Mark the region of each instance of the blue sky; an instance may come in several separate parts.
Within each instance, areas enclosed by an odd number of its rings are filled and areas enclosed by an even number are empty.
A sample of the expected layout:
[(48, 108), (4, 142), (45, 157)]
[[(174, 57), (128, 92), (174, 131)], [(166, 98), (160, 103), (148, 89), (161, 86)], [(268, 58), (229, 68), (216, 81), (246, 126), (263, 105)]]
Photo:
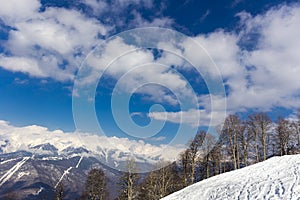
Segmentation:
[[(182, 127), (182, 131), (175, 143), (185, 143), (198, 129), (217, 125), (209, 123), (211, 117), (222, 122), (224, 111), (223, 102), (226, 96), (227, 104), (225, 109), (227, 113), (240, 113), (242, 117), (251, 112), (260, 111), (268, 112), (274, 120), (280, 115), (287, 117), (292, 116), (300, 106), (300, 82), (298, 77), (300, 72), (300, 46), (298, 38), (300, 34), (300, 5), (295, 1), (250, 1), (244, 0), (222, 1), (195, 1), (115, 0), (106, 1), (92, 0), (63, 1), (53, 0), (13, 0), (2, 2), (0, 10), (0, 120), (4, 120), (15, 126), (38, 125), (46, 127), (51, 130), (60, 129), (67, 132), (73, 132), (77, 128), (85, 132), (99, 132), (90, 116), (82, 116), (80, 128), (76, 126), (73, 119), (72, 100), (80, 99), (85, 91), (74, 90), (74, 83), (84, 66), (88, 66), (93, 72), (79, 81), (90, 81), (97, 86), (95, 95), (85, 99), (84, 103), (78, 108), (83, 115), (88, 112), (85, 106), (93, 107), (102, 130), (99, 134), (136, 139), (142, 138), (151, 143), (169, 143)], [(161, 50), (147, 48), (135, 50), (136, 46), (113, 35), (136, 28), (155, 27), (167, 28), (182, 33), (201, 46), (207, 54), (196, 49), (189, 49), (189, 40), (172, 43), (163, 38), (158, 46)], [(125, 124), (118, 126), (112, 115), (111, 97), (118, 81), (119, 87), (115, 97), (120, 101), (117, 107), (126, 95), (130, 95), (129, 105), (124, 111), (129, 111), (130, 118), (139, 126), (146, 126), (152, 121), (156, 127), (164, 126), (161, 131), (154, 130), (153, 134), (139, 127), (126, 134), (126, 130), (131, 128), (125, 114), (119, 117)], [(215, 71), (222, 79), (225, 95), (212, 94), (207, 83), (207, 76), (198, 72), (192, 64), (187, 62), (185, 58), (202, 67), (204, 72), (211, 76), (211, 84), (215, 83), (214, 88), (219, 87)], [(107, 63), (114, 61), (106, 70), (93, 62)], [(217, 68), (213, 72), (210, 61), (210, 57)], [(124, 56), (118, 57), (123, 52), (129, 52)], [(161, 30), (157, 29), (157, 38)], [(103, 75), (99, 80), (99, 73)]]

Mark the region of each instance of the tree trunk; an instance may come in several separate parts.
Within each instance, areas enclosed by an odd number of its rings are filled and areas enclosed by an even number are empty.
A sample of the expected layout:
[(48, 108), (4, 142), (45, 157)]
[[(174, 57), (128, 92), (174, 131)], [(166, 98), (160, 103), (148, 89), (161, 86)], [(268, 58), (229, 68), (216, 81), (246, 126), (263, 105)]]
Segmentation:
[(243, 154), (244, 158), (244, 165), (247, 166), (248, 154), (248, 145), (247, 143), (244, 149), (244, 156)]
[(206, 158), (206, 178), (209, 178), (210, 177), (210, 173), (209, 170), (210, 172), (209, 163), (209, 155), (207, 155)]
[(262, 139), (263, 153), (263, 157), (265, 161), (267, 159), (267, 155), (266, 142), (266, 133), (265, 126), (263, 122), (261, 122)]

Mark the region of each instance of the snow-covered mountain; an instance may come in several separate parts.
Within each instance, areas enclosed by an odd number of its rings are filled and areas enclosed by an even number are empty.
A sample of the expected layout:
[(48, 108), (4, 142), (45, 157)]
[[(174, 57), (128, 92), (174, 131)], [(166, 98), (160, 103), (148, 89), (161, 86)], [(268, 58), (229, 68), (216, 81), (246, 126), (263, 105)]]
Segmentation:
[[(65, 157), (79, 156), (83, 155), (87, 157), (91, 156), (97, 158), (103, 163), (113, 168), (122, 170), (122, 163), (125, 163), (131, 156), (139, 163), (146, 165), (150, 165), (155, 164), (159, 159), (174, 161), (183, 149), (183, 147), (176, 147), (165, 145), (151, 145), (142, 140), (138, 141), (132, 140), (125, 138), (110, 137), (95, 135), (84, 133), (67, 133), (60, 130), (51, 131), (44, 127), (35, 125), (23, 127), (16, 127), (11, 125), (5, 121), (0, 121), (0, 153), (5, 154), (21, 151), (29, 152), (36, 156), (43, 155)], [(142, 169), (146, 170), (148, 169), (143, 167)]]
[(5, 195), (17, 193), (18, 199), (53, 199), (55, 188), (59, 182), (63, 182), (65, 189), (66, 199), (74, 199), (80, 196), (87, 174), (91, 168), (98, 167), (103, 169), (107, 177), (112, 199), (116, 197), (118, 188), (117, 185), (118, 179), (121, 174), (120, 170), (125, 169), (126, 164), (128, 159), (133, 157), (136, 161), (141, 173), (142, 172), (153, 169), (154, 165), (159, 159), (170, 160), (175, 160), (178, 154), (184, 148), (160, 145), (159, 146), (148, 144), (143, 141), (133, 141), (126, 138), (122, 138), (101, 136), (82, 133), (66, 133), (59, 130), (51, 131), (44, 127), (34, 125), (23, 127), (16, 127), (4, 121), (0, 121), (0, 199), (5, 199)]
[(108, 185), (111, 190), (111, 199), (115, 198), (117, 194), (117, 186), (116, 184), (118, 179), (121, 174), (120, 172), (104, 165), (95, 158), (91, 157), (83, 157), (77, 156), (66, 158), (67, 157), (45, 156), (41, 156), (35, 157), (31, 152), (19, 151), (14, 153), (2, 154), (0, 164), (0, 199), (6, 199), (8, 194), (14, 196), (14, 199), (31, 200), (38, 200), (43, 199), (47, 200), (54, 199), (55, 191), (56, 186), (60, 183), (62, 183), (64, 187), (64, 192), (65, 196), (64, 199), (72, 200), (78, 198), (82, 193), (87, 175), (90, 169), (95, 167), (103, 169), (108, 179)]
[(266, 161), (241, 169), (222, 174), (202, 181), (192, 185), (184, 189), (174, 193), (162, 199), (163, 200), (227, 200), (240, 199), (242, 200), (246, 199), (250, 200), (255, 199), (263, 200), (261, 199), (296, 200), (300, 199), (300, 155), (289, 155), (287, 156), (270, 158)]

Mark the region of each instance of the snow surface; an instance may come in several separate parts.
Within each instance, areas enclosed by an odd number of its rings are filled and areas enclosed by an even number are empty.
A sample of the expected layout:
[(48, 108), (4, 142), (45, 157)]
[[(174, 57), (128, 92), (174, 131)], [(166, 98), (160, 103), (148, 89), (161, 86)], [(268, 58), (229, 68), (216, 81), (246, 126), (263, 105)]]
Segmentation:
[(300, 155), (288, 155), (290, 156), (275, 157), (271, 158), (266, 161), (241, 169), (225, 173), (199, 182), (172, 194), (162, 199), (163, 200), (234, 200), (232, 199), (241, 200), (267, 199), (278, 200), (300, 200)]

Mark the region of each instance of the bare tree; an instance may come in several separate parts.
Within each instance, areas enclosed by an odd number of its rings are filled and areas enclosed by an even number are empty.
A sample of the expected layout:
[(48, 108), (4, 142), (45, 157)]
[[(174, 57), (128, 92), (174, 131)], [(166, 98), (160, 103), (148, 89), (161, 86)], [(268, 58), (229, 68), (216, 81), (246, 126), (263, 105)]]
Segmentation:
[(261, 161), (260, 160), (259, 151), (259, 146), (258, 139), (260, 142), (262, 150), (263, 160), (266, 160), (267, 158), (267, 135), (270, 128), (271, 122), (270, 118), (264, 113), (259, 113), (250, 116), (248, 121), (249, 129), (253, 134), (255, 138), (256, 150), (257, 162)]
[(197, 133), (193, 140), (190, 142), (189, 147), (189, 151), (188, 151), (190, 154), (189, 159), (190, 157), (191, 171), (191, 183), (192, 185), (195, 181), (195, 175), (196, 163), (198, 159), (200, 146), (201, 146), (206, 135), (206, 132), (204, 131), (199, 131), (201, 132)]
[(215, 175), (222, 173), (222, 167), (223, 163), (222, 165), (223, 159), (222, 148), (222, 144), (221, 142), (217, 142), (214, 146), (211, 152), (210, 153), (211, 161), (213, 165), (214, 172), (214, 176)]
[(298, 148), (300, 148), (300, 110), (298, 110), (297, 117), (297, 123), (295, 124), (297, 124), (296, 128), (296, 132), (298, 141)]
[(291, 135), (291, 125), (288, 120), (282, 119), (284, 118), (279, 118), (278, 123), (277, 121), (276, 134), (278, 138), (278, 140), (280, 151), (280, 155), (287, 155), (288, 153), (288, 148), (289, 142)]
[(247, 126), (248, 130), (248, 134), (250, 134), (253, 139), (253, 143), (255, 150), (255, 161), (257, 164), (260, 160), (259, 149), (259, 128), (253, 116), (253, 115), (248, 117)]
[(182, 170), (181, 178), (183, 183), (184, 188), (185, 187), (191, 184), (191, 172), (190, 155), (191, 155), (189, 151), (191, 150), (187, 149), (185, 151), (180, 154), (180, 163)]
[(297, 145), (298, 150), (300, 150), (300, 110), (298, 110), (297, 115), (297, 120), (293, 121), (291, 124), (291, 125), (293, 129), (293, 135), (295, 139), (297, 142), (296, 147)]
[(92, 169), (88, 174), (85, 185), (85, 194), (89, 200), (104, 200), (109, 198), (108, 191), (106, 187), (107, 181), (104, 173), (102, 169)]
[(215, 137), (214, 136), (210, 134), (206, 134), (206, 136), (201, 147), (202, 151), (202, 160), (205, 165), (206, 173), (206, 178), (209, 178), (210, 176), (210, 163), (212, 155), (211, 152), (213, 150), (214, 146), (216, 143)]
[(241, 143), (240, 145), (241, 147), (244, 166), (248, 166), (248, 161), (249, 147), (254, 138), (249, 129), (246, 122), (242, 122), (241, 129), (240, 139)]
[(137, 188), (140, 177), (137, 173), (137, 167), (134, 159), (132, 158), (127, 161), (127, 172), (126, 172), (121, 176), (119, 184), (120, 184), (121, 189), (120, 194), (118, 198), (120, 200), (126, 199), (128, 200), (132, 200), (136, 198), (137, 194)]
[(217, 129), (218, 131), (219, 138), (217, 144), (219, 150), (220, 158), (219, 164), (220, 172), (218, 173), (225, 173), (227, 168), (226, 167), (226, 161), (228, 156), (228, 152), (227, 147), (228, 146), (226, 142), (227, 142), (227, 140), (224, 133), (224, 127), (221, 126)]
[(236, 115), (229, 115), (225, 120), (223, 130), (223, 135), (222, 133), (223, 140), (227, 141), (229, 144), (233, 166), (234, 169), (236, 169), (240, 168), (240, 158), (239, 151), (240, 153), (239, 144), (239, 140), (240, 135), (243, 130), (244, 129), (238, 116)]
[(171, 164), (170, 162), (160, 161), (159, 161), (156, 166), (157, 170), (150, 172), (150, 174), (146, 177), (145, 182), (143, 186), (143, 192), (139, 196), (144, 195), (144, 197), (139, 199), (147, 200), (158, 200), (178, 190), (180, 186), (178, 184), (178, 177), (175, 163)]

